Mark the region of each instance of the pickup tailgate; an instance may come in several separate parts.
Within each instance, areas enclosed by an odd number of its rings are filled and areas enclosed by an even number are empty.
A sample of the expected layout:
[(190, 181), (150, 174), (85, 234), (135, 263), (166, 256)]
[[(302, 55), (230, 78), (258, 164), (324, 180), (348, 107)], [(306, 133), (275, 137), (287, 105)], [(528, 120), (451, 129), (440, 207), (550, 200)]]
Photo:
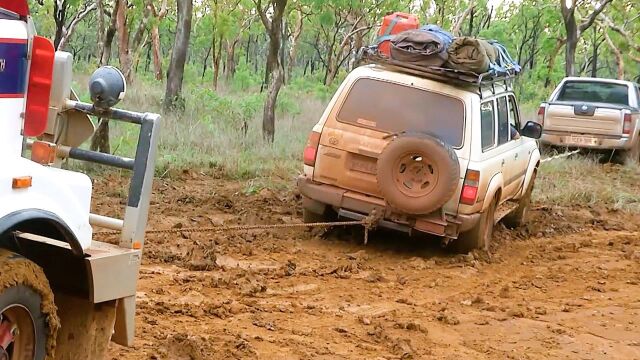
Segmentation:
[(559, 131), (573, 133), (595, 134), (602, 135), (622, 135), (624, 108), (605, 104), (581, 103), (577, 104), (557, 103), (550, 103), (547, 109), (544, 124), (545, 131)]

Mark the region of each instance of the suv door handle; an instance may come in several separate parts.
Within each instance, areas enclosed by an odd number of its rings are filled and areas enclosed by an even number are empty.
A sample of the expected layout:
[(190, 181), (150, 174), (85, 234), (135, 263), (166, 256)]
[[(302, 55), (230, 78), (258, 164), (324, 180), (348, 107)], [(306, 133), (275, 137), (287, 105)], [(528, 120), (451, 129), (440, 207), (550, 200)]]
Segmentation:
[(516, 161), (519, 157), (519, 153), (516, 153), (515, 156)]
[(502, 159), (501, 167), (502, 165), (504, 168), (505, 164), (505, 161), (506, 160)]

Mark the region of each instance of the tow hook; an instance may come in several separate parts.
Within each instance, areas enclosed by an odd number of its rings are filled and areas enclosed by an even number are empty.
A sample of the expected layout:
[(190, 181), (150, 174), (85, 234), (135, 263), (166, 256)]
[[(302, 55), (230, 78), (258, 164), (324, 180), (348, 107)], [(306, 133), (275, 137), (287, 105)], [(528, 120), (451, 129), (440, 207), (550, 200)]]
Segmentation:
[(17, 331), (17, 327), (13, 326), (11, 322), (4, 320), (0, 314), (0, 360), (10, 360), (7, 351), (8, 347), (12, 344), (15, 338)]
[(380, 221), (383, 216), (383, 215), (378, 214), (377, 210), (374, 208), (369, 215), (363, 221), (364, 231), (365, 229), (365, 234), (364, 245), (368, 245), (369, 232), (376, 229), (379, 221)]

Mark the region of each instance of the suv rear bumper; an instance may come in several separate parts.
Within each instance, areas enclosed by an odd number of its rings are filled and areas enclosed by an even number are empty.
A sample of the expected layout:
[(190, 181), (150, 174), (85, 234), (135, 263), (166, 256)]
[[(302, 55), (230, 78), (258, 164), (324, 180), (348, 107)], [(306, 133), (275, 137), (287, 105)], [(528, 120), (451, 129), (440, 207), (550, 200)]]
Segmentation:
[(303, 175), (297, 178), (298, 189), (303, 197), (303, 207), (309, 211), (320, 214), (325, 212), (327, 206), (332, 207), (339, 215), (356, 220), (360, 220), (375, 210), (378, 214), (384, 214), (384, 218), (379, 221), (378, 226), (410, 233), (416, 231), (452, 238), (457, 238), (459, 234), (472, 228), (479, 220), (481, 214), (467, 215), (444, 215), (440, 212), (435, 212), (421, 217), (411, 218), (393, 213), (382, 199), (354, 192), (330, 185), (315, 183)]
[(631, 148), (632, 142), (630, 137), (623, 137), (612, 135), (586, 134), (583, 135), (597, 139), (598, 143), (594, 145), (590, 144), (577, 144), (569, 143), (568, 138), (573, 134), (569, 132), (545, 130), (540, 140), (542, 143), (557, 146), (566, 146), (578, 148), (583, 148), (607, 150), (612, 150), (616, 149), (621, 150), (625, 150)]

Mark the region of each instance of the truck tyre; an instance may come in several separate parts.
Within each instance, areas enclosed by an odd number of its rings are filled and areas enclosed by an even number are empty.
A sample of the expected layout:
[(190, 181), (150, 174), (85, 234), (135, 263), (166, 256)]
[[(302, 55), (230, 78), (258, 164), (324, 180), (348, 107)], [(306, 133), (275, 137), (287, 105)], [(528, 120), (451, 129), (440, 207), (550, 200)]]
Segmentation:
[(52, 292), (46, 277), (41, 268), (32, 262), (13, 253), (0, 248), (0, 312), (5, 326), (16, 327), (17, 331), (13, 340), (6, 350), (9, 360), (37, 360), (52, 359), (59, 322), (57, 315)]
[(458, 239), (454, 240), (451, 244), (451, 248), (456, 252), (465, 254), (477, 249), (482, 250), (488, 250), (493, 236), (493, 231), (495, 223), (495, 212), (497, 205), (497, 199), (492, 201), (492, 202), (484, 213), (482, 213), (478, 222), (472, 229), (459, 235)]
[(436, 137), (421, 133), (407, 133), (398, 135), (385, 147), (378, 159), (377, 166), (377, 184), (382, 195), (391, 207), (402, 212), (413, 215), (428, 214), (440, 208), (451, 199), (459, 185), (460, 177), (460, 168), (457, 156), (452, 148)]
[(518, 203), (518, 207), (509, 214), (503, 218), (503, 222), (507, 228), (514, 229), (522, 226), (526, 224), (530, 212), (531, 200), (531, 196), (534, 186), (537, 174), (537, 168), (533, 173), (529, 184), (527, 188), (525, 193)]

